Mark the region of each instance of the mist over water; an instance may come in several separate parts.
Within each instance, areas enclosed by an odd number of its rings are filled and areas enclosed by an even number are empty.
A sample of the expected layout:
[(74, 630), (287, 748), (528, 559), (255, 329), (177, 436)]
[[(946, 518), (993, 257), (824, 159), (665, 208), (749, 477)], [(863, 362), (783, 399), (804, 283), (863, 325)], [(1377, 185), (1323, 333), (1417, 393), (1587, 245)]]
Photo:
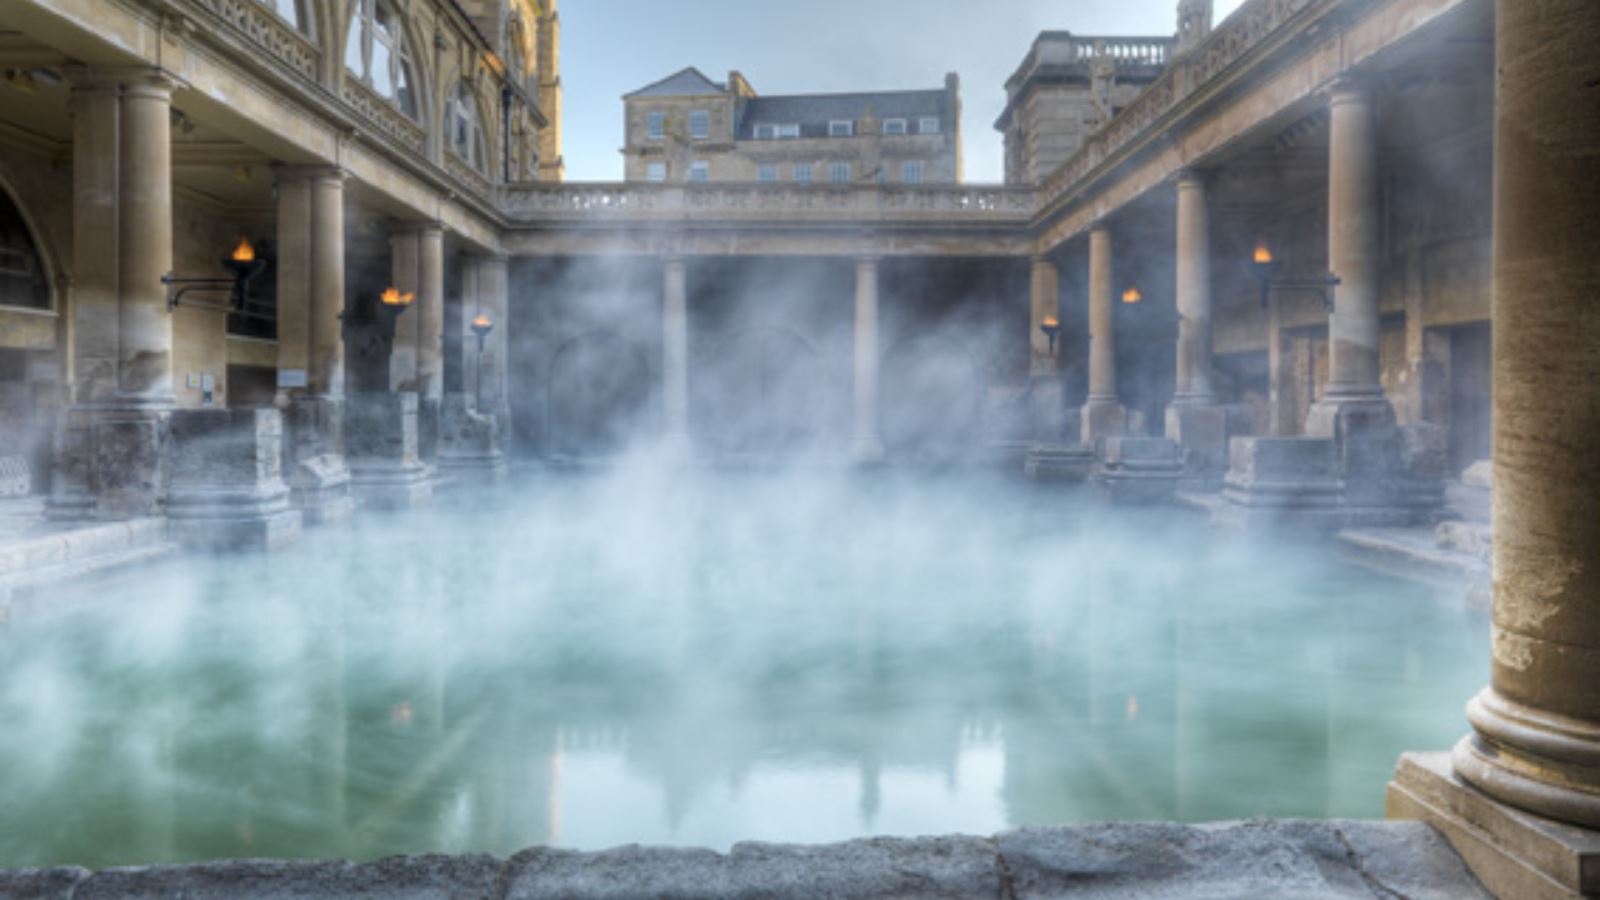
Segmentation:
[(979, 476), (808, 471), (717, 474), (662, 467), (642, 457), (602, 473), (527, 473), (502, 490), (458, 496), (431, 514), (364, 517), (352, 530), (326, 529), (279, 556), (179, 560), (69, 590), (19, 610), (0, 631), (0, 857), (10, 866), (74, 863), (92, 866), (246, 856), (371, 858), (413, 850), (510, 852), (533, 843), (594, 849), (630, 842), (728, 846), (737, 840), (825, 841), (870, 834), (985, 833), (1021, 825), (1090, 820), (1382, 815), (1382, 787), (1401, 750), (1448, 746), (1466, 727), (1460, 706), (1487, 677), (1486, 616), (1463, 611), (1457, 598), (1342, 568), (1317, 551), (1232, 540), (1173, 510), (1112, 510), (1087, 498)]

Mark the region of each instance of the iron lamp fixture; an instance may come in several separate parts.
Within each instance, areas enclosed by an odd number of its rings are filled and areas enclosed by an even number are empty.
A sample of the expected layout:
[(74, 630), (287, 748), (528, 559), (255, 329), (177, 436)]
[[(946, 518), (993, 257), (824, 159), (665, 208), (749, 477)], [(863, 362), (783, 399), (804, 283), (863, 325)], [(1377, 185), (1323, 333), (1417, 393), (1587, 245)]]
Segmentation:
[(1045, 334), (1048, 340), (1049, 355), (1053, 357), (1056, 355), (1056, 344), (1062, 329), (1059, 320), (1054, 317), (1046, 317), (1040, 325), (1041, 332)]
[(259, 257), (248, 239), (241, 237), (239, 243), (230, 255), (220, 264), (232, 274), (227, 278), (205, 277), (178, 277), (171, 270), (160, 278), (167, 289), (167, 306), (170, 312), (178, 308), (185, 294), (192, 292), (228, 293), (229, 299), (227, 306), (211, 304), (190, 304), (189, 308), (202, 309), (253, 318), (270, 319), (274, 317), (247, 308), (252, 281), (268, 268), (268, 261)]
[(1270, 296), (1273, 291), (1299, 291), (1316, 292), (1322, 299), (1326, 310), (1331, 313), (1335, 309), (1334, 289), (1341, 284), (1341, 279), (1332, 273), (1320, 278), (1284, 278), (1279, 276), (1284, 264), (1276, 259), (1269, 246), (1263, 241), (1256, 245), (1251, 264), (1251, 272), (1260, 285), (1260, 303), (1263, 310), (1270, 306)]
[(486, 339), (495, 327), (493, 320), (486, 314), (480, 312), (470, 323), (470, 328), (477, 338), (479, 355), (483, 353)]

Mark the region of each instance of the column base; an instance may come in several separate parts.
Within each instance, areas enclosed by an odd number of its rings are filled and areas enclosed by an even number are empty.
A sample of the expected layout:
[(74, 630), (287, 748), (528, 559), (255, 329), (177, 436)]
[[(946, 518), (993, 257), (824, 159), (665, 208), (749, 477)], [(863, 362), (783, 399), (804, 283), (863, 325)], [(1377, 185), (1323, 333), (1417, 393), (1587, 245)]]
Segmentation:
[(886, 449), (880, 438), (875, 435), (858, 435), (852, 439), (850, 450), (850, 460), (857, 465), (875, 465), (884, 462), (886, 458)]
[(1249, 533), (1271, 533), (1285, 527), (1313, 531), (1333, 531), (1343, 524), (1341, 507), (1343, 486), (1337, 474), (1334, 441), (1314, 438), (1281, 438), (1239, 437), (1230, 442), (1230, 467), (1223, 480), (1222, 501), (1213, 514), (1214, 524)]
[(418, 398), (416, 394), (361, 393), (347, 396), (345, 433), (348, 465), (351, 473), (350, 490), (359, 506), (398, 511), (430, 506), (433, 490), (430, 468), (418, 458)]
[(1030, 448), (1024, 463), (1024, 474), (1030, 480), (1043, 484), (1080, 484), (1087, 481), (1094, 468), (1094, 454), (1090, 449), (1081, 445), (1051, 444), (1037, 444)]
[(1101, 445), (1101, 460), (1094, 473), (1095, 484), (1107, 499), (1120, 504), (1152, 504), (1172, 501), (1185, 469), (1177, 443), (1164, 438), (1131, 437), (1106, 437)]
[(1331, 387), (1326, 395), (1311, 406), (1304, 428), (1304, 435), (1308, 437), (1327, 438), (1342, 441), (1350, 434), (1381, 428), (1393, 428), (1397, 421), (1393, 407), (1380, 390), (1373, 392), (1341, 392)]
[[(1600, 726), (1539, 711), (1507, 699), (1491, 688), (1483, 691), (1468, 704), (1467, 713), (1475, 732), (1459, 743), (1453, 753), (1455, 771), (1484, 793), (1522, 809), (1590, 829), (1600, 829)], [(1580, 691), (1594, 688), (1581, 674), (1582, 666), (1572, 668)]]
[(1228, 467), (1228, 428), (1226, 411), (1209, 398), (1190, 400), (1180, 398), (1167, 407), (1165, 414), (1165, 432), (1167, 437), (1177, 443), (1183, 450), (1186, 486), (1195, 489), (1210, 489), (1220, 486), (1221, 479)]
[(1463, 780), (1453, 768), (1449, 753), (1409, 753), (1402, 756), (1386, 796), (1387, 818), (1422, 820), (1440, 831), (1477, 877), (1495, 896), (1525, 900), (1573, 900), (1600, 895), (1600, 832), (1558, 823), (1501, 803)]
[(288, 419), (290, 434), (286, 479), (291, 490), (291, 506), (300, 511), (305, 525), (318, 525), (347, 521), (353, 516), (355, 505), (350, 493), (350, 474), (343, 452), (343, 401), (335, 396), (298, 395), (291, 398)]
[(1032, 441), (1047, 445), (1059, 445), (1075, 436), (1067, 433), (1068, 418), (1066, 406), (1066, 390), (1063, 376), (1053, 373), (1035, 375), (1031, 377), (1028, 392), (1028, 416)]
[(441, 420), (440, 444), (437, 465), (442, 475), (462, 477), (481, 483), (497, 483), (504, 480), (507, 470), (505, 459), (499, 447), (497, 422), (493, 417), (480, 414), (469, 408), (465, 395), (452, 395), (445, 398)]
[(134, 403), (126, 405), (110, 403), (75, 408), (70, 414), (59, 443), (57, 457), (58, 485), (51, 502), (50, 517), (60, 519), (92, 519), (116, 521), (162, 515), (165, 498), (167, 470), (166, 459), (172, 409), (170, 405)]
[(1127, 414), (1125, 408), (1114, 398), (1099, 398), (1091, 397), (1083, 407), (1080, 414), (1081, 432), (1081, 442), (1085, 447), (1095, 448), (1100, 440), (1111, 437), (1119, 437), (1126, 434), (1127, 426)]
[(171, 482), (166, 504), (171, 536), (187, 548), (217, 552), (276, 549), (299, 539), (302, 523), (301, 515), (290, 508), (290, 491), (281, 478), (282, 418), (276, 410), (181, 410), (171, 413)]

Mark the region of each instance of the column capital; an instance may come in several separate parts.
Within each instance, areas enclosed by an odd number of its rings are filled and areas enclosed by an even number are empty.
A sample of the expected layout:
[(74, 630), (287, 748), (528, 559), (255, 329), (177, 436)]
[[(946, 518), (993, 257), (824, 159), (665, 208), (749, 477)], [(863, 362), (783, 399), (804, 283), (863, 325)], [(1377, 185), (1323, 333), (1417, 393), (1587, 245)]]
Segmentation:
[(882, 261), (882, 254), (864, 253), (854, 255), (853, 259), (858, 268), (869, 266), (875, 267)]
[(169, 94), (174, 89), (187, 83), (173, 72), (157, 66), (105, 66), (71, 65), (63, 68), (63, 74), (75, 91), (87, 91), (118, 90), (128, 88), (151, 90), (164, 90)]
[(1321, 91), (1328, 100), (1331, 107), (1359, 103), (1371, 103), (1373, 87), (1367, 80), (1348, 73), (1344, 73), (1335, 78)]
[(1046, 266), (1057, 268), (1058, 264), (1047, 254), (1042, 253), (1033, 255), (1030, 259), (1030, 264), (1036, 268)]
[(271, 167), (276, 183), (285, 183), (319, 181), (326, 182), (335, 181), (341, 183), (348, 178), (348, 172), (340, 166), (323, 164), (305, 164), (273, 163)]
[(392, 235), (415, 235), (419, 237), (430, 236), (435, 233), (442, 233), (446, 228), (441, 220), (420, 220), (418, 221), (403, 221), (395, 223), (391, 228)]
[(1179, 189), (1195, 189), (1208, 187), (1214, 176), (1211, 170), (1189, 167), (1184, 167), (1175, 172), (1172, 179)]

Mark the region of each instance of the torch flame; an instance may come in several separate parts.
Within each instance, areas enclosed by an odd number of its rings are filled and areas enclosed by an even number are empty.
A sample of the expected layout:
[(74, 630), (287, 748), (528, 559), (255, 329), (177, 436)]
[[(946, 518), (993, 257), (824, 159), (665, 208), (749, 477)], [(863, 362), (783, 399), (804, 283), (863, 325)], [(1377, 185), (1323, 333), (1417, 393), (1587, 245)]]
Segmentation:
[(1052, 316), (1044, 318), (1042, 325), (1046, 328), (1056, 328), (1060, 325), (1058, 318)]
[(241, 237), (238, 245), (232, 253), (232, 260), (240, 262), (249, 262), (255, 260), (256, 257), (254, 248), (250, 243), (247, 238)]
[(1257, 264), (1271, 264), (1274, 260), (1272, 252), (1264, 241), (1256, 246), (1254, 253), (1254, 262)]
[(1142, 301), (1142, 294), (1137, 287), (1131, 287), (1123, 293), (1122, 298), (1123, 302), (1127, 304), (1136, 304)]
[(389, 287), (381, 294), (381, 300), (384, 305), (391, 306), (409, 306), (414, 300), (416, 296), (412, 293), (406, 293), (402, 294), (397, 288)]
[(480, 313), (473, 320), (471, 324), (474, 329), (487, 329), (493, 326), (492, 320), (485, 314)]

